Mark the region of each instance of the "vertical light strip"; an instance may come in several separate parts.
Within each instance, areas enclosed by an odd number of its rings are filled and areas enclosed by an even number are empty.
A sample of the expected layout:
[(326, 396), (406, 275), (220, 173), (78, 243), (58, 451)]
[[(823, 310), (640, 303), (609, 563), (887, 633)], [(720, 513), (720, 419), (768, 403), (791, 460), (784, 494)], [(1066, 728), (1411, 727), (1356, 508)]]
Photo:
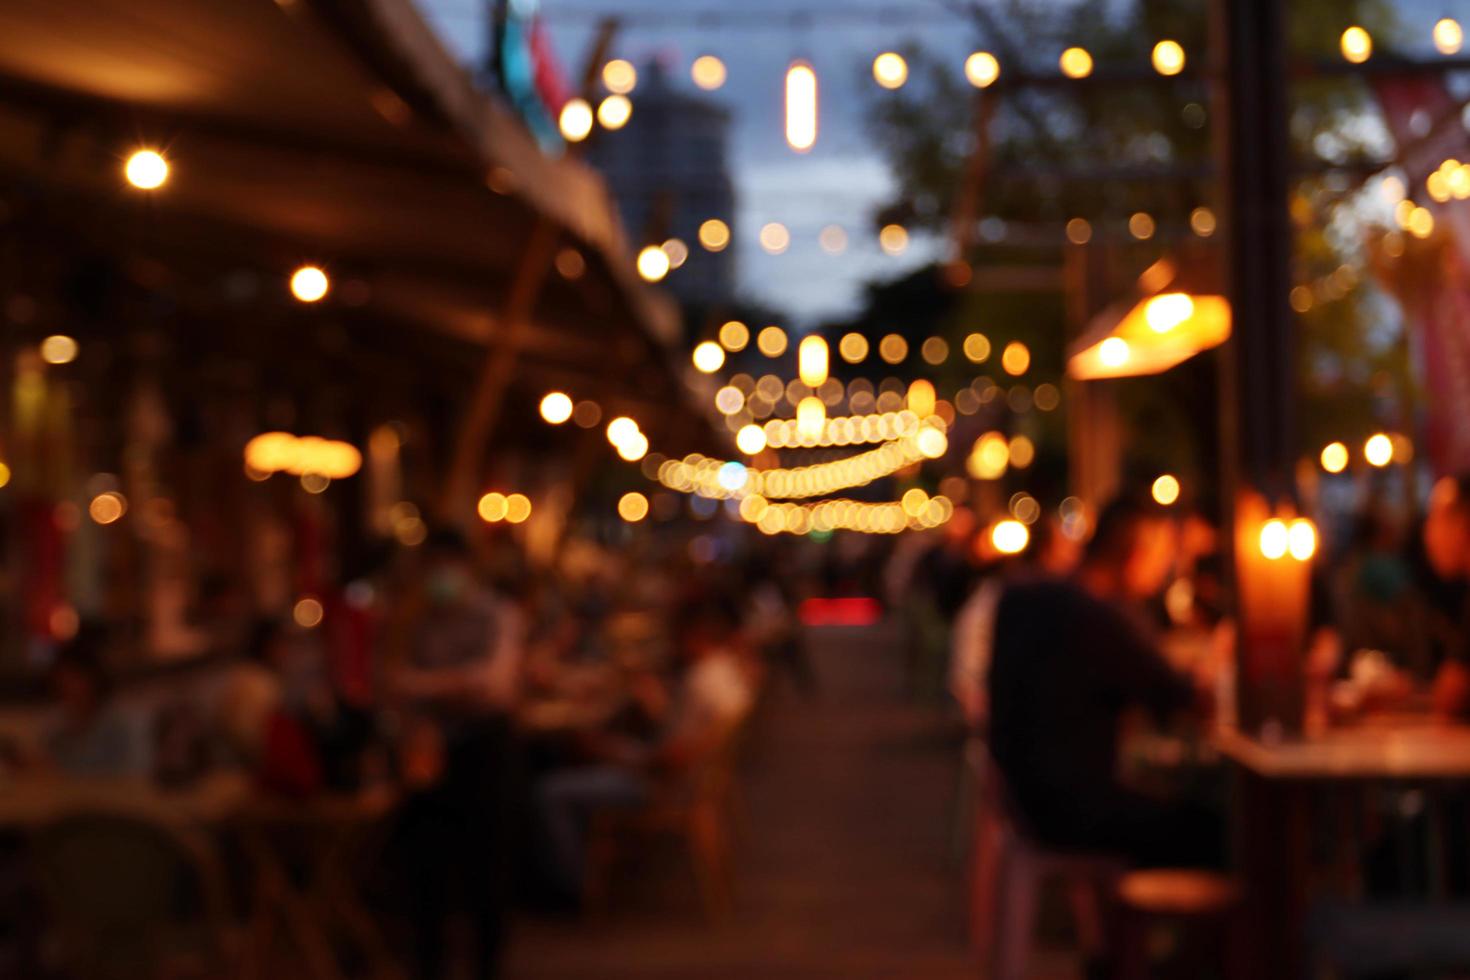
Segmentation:
[(818, 335), (811, 335), (802, 340), (798, 349), (798, 369), (800, 378), (803, 383), (812, 388), (820, 386), (828, 379), (829, 361), (829, 351), (827, 343), (824, 338)]
[(786, 77), (786, 139), (791, 148), (798, 152), (808, 152), (816, 142), (818, 102), (817, 79), (813, 68), (808, 62), (797, 60), (789, 66)]

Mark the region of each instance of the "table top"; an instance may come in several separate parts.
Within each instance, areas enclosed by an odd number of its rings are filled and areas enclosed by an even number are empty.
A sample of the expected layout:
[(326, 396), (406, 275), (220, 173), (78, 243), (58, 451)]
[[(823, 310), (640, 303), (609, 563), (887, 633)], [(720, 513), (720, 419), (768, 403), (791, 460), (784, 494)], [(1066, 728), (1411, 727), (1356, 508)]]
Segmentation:
[(1336, 728), (1314, 738), (1297, 737), (1269, 743), (1232, 729), (1220, 729), (1212, 739), (1221, 755), (1257, 775), (1268, 779), (1310, 781), (1396, 780), (1434, 780), (1470, 778), (1470, 725), (1432, 722), (1422, 718), (1391, 718), (1344, 728)]
[(216, 823), (232, 817), (252, 795), (253, 788), (249, 780), (238, 773), (217, 773), (181, 789), (164, 789), (144, 778), (77, 778), (59, 774), (22, 775), (0, 784), (0, 827), (19, 828), (36, 827), (74, 812), (103, 810), (172, 822), (200, 824)]

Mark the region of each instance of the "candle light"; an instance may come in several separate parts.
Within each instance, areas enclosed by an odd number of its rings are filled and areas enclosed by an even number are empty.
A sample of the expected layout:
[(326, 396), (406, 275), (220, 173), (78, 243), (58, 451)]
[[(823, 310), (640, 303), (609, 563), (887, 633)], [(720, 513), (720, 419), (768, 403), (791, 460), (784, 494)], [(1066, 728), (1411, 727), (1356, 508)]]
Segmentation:
[(1245, 725), (1298, 730), (1302, 720), (1302, 657), (1307, 631), (1313, 558), (1317, 547), (1317, 532), (1312, 522), (1284, 506), (1272, 513), (1261, 496), (1247, 494), (1237, 508), (1236, 556), (1240, 625), (1239, 688), (1242, 696), (1241, 717)]

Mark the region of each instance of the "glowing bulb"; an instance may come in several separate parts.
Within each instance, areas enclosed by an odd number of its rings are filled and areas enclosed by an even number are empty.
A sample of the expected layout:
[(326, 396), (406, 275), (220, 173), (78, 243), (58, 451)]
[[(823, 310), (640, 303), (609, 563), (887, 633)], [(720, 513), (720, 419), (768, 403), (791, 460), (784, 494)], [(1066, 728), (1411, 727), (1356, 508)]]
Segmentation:
[(938, 459), (946, 453), (948, 446), (948, 440), (946, 434), (940, 429), (926, 426), (920, 430), (915, 438), (917, 448), (922, 456), (927, 459)]
[(1015, 377), (1024, 374), (1030, 366), (1031, 356), (1026, 345), (1018, 341), (1013, 341), (1004, 348), (1002, 354), (1002, 365), (1005, 371)]
[(732, 320), (725, 323), (721, 326), (718, 335), (720, 344), (728, 351), (735, 352), (743, 350), (749, 343), (750, 335), (748, 327), (742, 321)]
[(826, 340), (818, 335), (811, 335), (803, 338), (798, 347), (798, 373), (802, 382), (813, 389), (827, 381), (829, 367), (829, 349)]
[(933, 384), (926, 379), (919, 378), (913, 381), (909, 387), (906, 398), (907, 407), (922, 419), (934, 414), (936, 402), (936, 392)]
[(572, 98), (563, 105), (558, 118), (559, 131), (568, 142), (575, 143), (583, 141), (590, 135), (594, 120), (593, 110), (587, 101), (581, 98)]
[(991, 541), (996, 550), (1002, 554), (1013, 555), (1024, 551), (1028, 544), (1030, 532), (1026, 525), (1017, 520), (1008, 519), (997, 523), (991, 530)]
[(874, 60), (872, 67), (873, 76), (879, 85), (888, 90), (895, 90), (899, 88), (906, 82), (908, 75), (908, 67), (904, 58), (899, 54), (892, 52), (885, 52), (878, 55)]
[(293, 607), (293, 618), (298, 626), (308, 629), (314, 628), (322, 622), (324, 614), (324, 609), (321, 602), (316, 598), (308, 596), (300, 599)]
[(670, 270), (670, 260), (668, 254), (662, 247), (650, 245), (643, 248), (638, 254), (636, 262), (638, 274), (647, 282), (658, 282), (665, 278)]
[(731, 492), (739, 490), (744, 487), (749, 477), (748, 469), (742, 464), (736, 461), (727, 461), (718, 468), (716, 478), (718, 484), (724, 489)]
[(46, 363), (57, 365), (69, 363), (77, 357), (79, 350), (77, 342), (70, 336), (58, 334), (46, 337), (40, 344), (38, 349), (41, 357)]
[(887, 364), (897, 364), (907, 359), (909, 347), (906, 339), (898, 334), (888, 334), (883, 337), (879, 344), (879, 355)]
[(966, 59), (964, 69), (967, 80), (974, 86), (978, 88), (987, 88), (996, 81), (1000, 73), (1000, 66), (998, 60), (991, 53), (984, 51), (976, 51)]
[(1194, 209), (1190, 215), (1190, 226), (1196, 235), (1207, 238), (1214, 234), (1217, 229), (1217, 220), (1213, 211), (1209, 207), (1201, 206)]
[(640, 432), (635, 432), (625, 437), (615, 445), (616, 452), (624, 460), (630, 462), (637, 462), (647, 455), (649, 444), (647, 437)]
[(1155, 69), (1159, 74), (1167, 76), (1177, 75), (1183, 70), (1186, 60), (1184, 49), (1177, 41), (1167, 39), (1156, 43), (1152, 53), (1152, 62)]
[(1145, 306), (1145, 320), (1155, 333), (1167, 333), (1186, 321), (1193, 315), (1195, 306), (1193, 299), (1186, 293), (1170, 293), (1152, 297)]
[(114, 523), (122, 517), (126, 510), (126, 500), (121, 494), (110, 491), (99, 494), (90, 501), (89, 508), (89, 515), (98, 525), (106, 525)]
[(1136, 212), (1130, 217), (1128, 225), (1130, 233), (1138, 240), (1147, 240), (1153, 237), (1156, 227), (1154, 219), (1147, 212)]
[(1020, 469), (1025, 469), (1031, 465), (1035, 457), (1035, 446), (1031, 439), (1022, 434), (1016, 434), (1010, 441), (1008, 447), (1008, 461), (1011, 466)]
[(698, 233), (700, 244), (709, 251), (718, 252), (726, 248), (730, 241), (730, 230), (728, 225), (720, 219), (713, 218), (707, 220), (701, 224)]
[(1072, 244), (1081, 245), (1086, 244), (1092, 238), (1092, 227), (1086, 219), (1078, 217), (1068, 220), (1065, 230), (1068, 239)]
[(991, 341), (982, 333), (972, 333), (967, 336), (963, 343), (963, 350), (966, 357), (974, 363), (983, 363), (990, 357), (992, 349)]
[(1393, 447), (1391, 438), (1386, 433), (1376, 433), (1366, 440), (1364, 447), (1364, 457), (1369, 464), (1378, 468), (1385, 467), (1391, 462), (1393, 454)]
[(624, 494), (619, 500), (617, 506), (618, 515), (627, 523), (635, 523), (641, 521), (647, 516), (649, 508), (649, 502), (643, 494), (636, 492), (630, 492)]
[(1324, 447), (1320, 455), (1320, 460), (1322, 467), (1326, 472), (1335, 474), (1341, 472), (1347, 467), (1349, 460), (1349, 452), (1345, 444), (1339, 441), (1335, 441)]
[(705, 341), (697, 344), (692, 353), (692, 361), (695, 368), (702, 373), (709, 374), (719, 370), (723, 366), (725, 359), (725, 351), (718, 343), (711, 341)]
[(718, 89), (725, 83), (727, 76), (727, 68), (721, 59), (712, 55), (702, 55), (694, 60), (691, 66), (691, 77), (695, 85), (704, 90), (711, 91)]
[(558, 425), (566, 422), (571, 418), (574, 406), (571, 398), (563, 392), (554, 391), (545, 395), (540, 403), (540, 413), (543, 420), (549, 423)]
[(1059, 64), (1063, 73), (1070, 78), (1079, 79), (1087, 77), (1093, 71), (1093, 60), (1090, 54), (1084, 49), (1080, 47), (1069, 47), (1060, 55)]
[(821, 399), (814, 396), (809, 396), (804, 398), (798, 403), (796, 417), (797, 431), (800, 436), (814, 439), (820, 437), (825, 426), (826, 418), (825, 406)]
[(324, 298), (329, 289), (329, 280), (327, 274), (318, 266), (309, 265), (298, 268), (292, 275), (290, 281), (290, 290), (297, 300), (306, 303), (316, 302)]
[(763, 451), (767, 444), (767, 437), (763, 427), (755, 424), (747, 424), (736, 433), (736, 446), (744, 455), (753, 456)]
[(797, 60), (791, 64), (787, 72), (785, 89), (786, 103), (786, 138), (790, 147), (797, 152), (808, 152), (814, 145), (817, 137), (818, 115), (818, 87), (816, 74), (810, 64)]
[(846, 333), (839, 342), (839, 353), (843, 360), (852, 364), (859, 363), (866, 359), (869, 353), (870, 346), (867, 340), (861, 333)]
[(1277, 560), (1281, 558), (1287, 553), (1289, 545), (1289, 533), (1286, 523), (1278, 518), (1267, 521), (1262, 527), (1259, 536), (1259, 545), (1262, 555), (1270, 560)]
[(1169, 506), (1178, 501), (1181, 488), (1177, 478), (1169, 474), (1163, 474), (1154, 480), (1151, 488), (1152, 498), (1159, 504), (1163, 506)]
[(778, 222), (770, 222), (761, 227), (758, 237), (762, 248), (770, 254), (780, 254), (786, 251), (790, 243), (790, 234), (786, 227)]
[(608, 440), (612, 445), (616, 446), (636, 435), (640, 432), (639, 426), (632, 418), (621, 416), (610, 421), (606, 428), (606, 435)]
[(906, 249), (909, 239), (908, 231), (902, 226), (895, 224), (888, 224), (881, 229), (879, 235), (880, 246), (885, 253), (891, 255), (899, 255)]
[(625, 95), (631, 92), (635, 88), (637, 80), (637, 72), (632, 63), (624, 59), (613, 59), (604, 65), (602, 73), (603, 83), (610, 92), (621, 95)]
[(615, 131), (626, 125), (632, 115), (632, 103), (625, 95), (613, 94), (602, 100), (597, 109), (597, 117), (598, 123), (608, 130)]
[(1365, 63), (1371, 56), (1373, 47), (1372, 37), (1363, 27), (1354, 25), (1346, 29), (1341, 35), (1340, 44), (1342, 55), (1348, 61), (1355, 64)]
[(1099, 358), (1103, 365), (1112, 368), (1120, 367), (1128, 361), (1131, 354), (1130, 348), (1127, 341), (1119, 337), (1108, 337), (1099, 346)]
[(515, 493), (506, 497), (506, 521), (513, 524), (523, 523), (531, 517), (532, 509), (531, 501), (523, 494)]
[(169, 165), (160, 153), (151, 149), (141, 149), (128, 156), (124, 170), (127, 181), (135, 187), (144, 190), (153, 190), (159, 188), (167, 181), (169, 174)]
[(1459, 22), (1451, 18), (1443, 18), (1434, 25), (1433, 32), (1434, 44), (1440, 53), (1447, 56), (1456, 54), (1460, 51), (1463, 44), (1463, 30)]
[(1288, 531), (1288, 550), (1292, 557), (1299, 561), (1307, 561), (1315, 554), (1317, 539), (1316, 529), (1310, 520), (1302, 518), (1291, 521)]
[(505, 519), (508, 513), (508, 497), (495, 491), (482, 495), (477, 504), (477, 514), (485, 523), (495, 523)]
[(768, 357), (778, 357), (785, 353), (788, 343), (787, 336), (779, 326), (771, 325), (762, 329), (757, 336), (757, 347), (761, 353)]

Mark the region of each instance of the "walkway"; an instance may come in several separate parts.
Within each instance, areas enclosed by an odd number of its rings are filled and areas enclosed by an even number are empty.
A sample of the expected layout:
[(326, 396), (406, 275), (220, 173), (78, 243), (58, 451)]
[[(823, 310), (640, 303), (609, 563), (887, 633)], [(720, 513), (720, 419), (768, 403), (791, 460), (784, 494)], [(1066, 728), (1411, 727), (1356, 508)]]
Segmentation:
[(525, 923), (517, 932), (508, 976), (513, 980), (679, 980), (905, 978), (972, 980), (981, 975), (964, 939), (964, 880), (948, 852), (949, 813), (956, 776), (956, 750), (937, 712), (916, 707), (902, 699), (901, 660), (885, 630), (850, 631), (829, 629), (814, 636), (814, 655), (822, 689), (816, 701), (804, 704), (782, 682), (757, 727), (744, 781), (749, 826), (741, 848), (736, 915), (728, 925), (708, 926), (701, 918), (690, 873), (674, 854), (654, 862), (639, 879), (618, 881), (614, 912), (601, 923)]

